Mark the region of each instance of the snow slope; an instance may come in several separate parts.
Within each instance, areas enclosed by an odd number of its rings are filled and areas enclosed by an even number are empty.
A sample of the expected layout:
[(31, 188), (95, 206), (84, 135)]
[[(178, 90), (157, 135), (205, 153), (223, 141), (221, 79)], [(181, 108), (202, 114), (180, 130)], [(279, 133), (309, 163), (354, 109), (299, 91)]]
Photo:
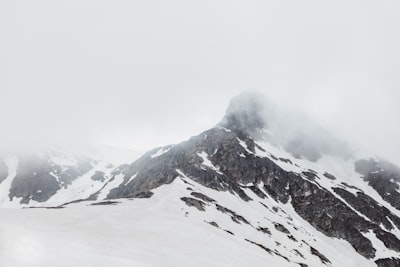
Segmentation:
[[(0, 258), (3, 266), (12, 267), (22, 267), (49, 266), (56, 267), (79, 266), (95, 267), (108, 266), (164, 266), (168, 267), (189, 266), (241, 267), (246, 266), (300, 266), (294, 262), (305, 262), (310, 266), (321, 266), (321, 260), (310, 252), (310, 248), (306, 243), (314, 247), (333, 262), (327, 266), (375, 266), (364, 258), (357, 254), (347, 242), (328, 238), (319, 233), (292, 212), (289, 206), (275, 213), (271, 208), (277, 204), (270, 200), (257, 199), (250, 204), (227, 192), (220, 192), (203, 187), (181, 177), (170, 184), (154, 190), (155, 195), (149, 199), (120, 200), (116, 205), (89, 205), (90, 201), (72, 205), (64, 209), (24, 209), (16, 210), (2, 209), (0, 225)], [(271, 237), (257, 230), (253, 227), (232, 221), (230, 216), (219, 211), (210, 205), (204, 212), (185, 205), (179, 196), (190, 196), (191, 191), (188, 187), (218, 200), (218, 204), (234, 210), (244, 216), (252, 225), (267, 227), (271, 230)], [(289, 229), (298, 242), (294, 242), (283, 233), (276, 230), (271, 223), (280, 223)], [(290, 262), (245, 240), (256, 242), (289, 258)], [(208, 223), (212, 221), (218, 223), (218, 228)], [(298, 256), (294, 249), (298, 250), (304, 257)], [(292, 230), (297, 226), (299, 231)], [(268, 209), (258, 202), (262, 202)], [(292, 221), (286, 220), (290, 216)]]

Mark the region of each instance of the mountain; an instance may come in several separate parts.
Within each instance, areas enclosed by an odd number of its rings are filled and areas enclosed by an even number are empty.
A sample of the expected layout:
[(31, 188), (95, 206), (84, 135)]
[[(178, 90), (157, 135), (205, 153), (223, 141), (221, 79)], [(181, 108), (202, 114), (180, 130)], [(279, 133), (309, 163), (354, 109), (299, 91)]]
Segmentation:
[[(36, 259), (38, 266), (53, 266), (61, 258), (66, 266), (83, 264), (97, 266), (211, 266), (384, 266), (400, 266), (400, 168), (378, 157), (363, 154), (346, 143), (336, 139), (303, 115), (289, 113), (274, 106), (257, 93), (250, 92), (239, 96), (232, 100), (222, 121), (214, 127), (182, 143), (153, 149), (132, 163), (115, 167), (105, 165), (101, 168), (89, 159), (83, 158), (74, 162), (56, 160), (53, 154), (46, 155), (42, 161), (17, 160), (9, 157), (0, 168), (1, 197), (7, 196), (29, 206), (38, 206), (58, 209), (31, 209), (19, 212), (20, 221), (16, 223), (10, 212), (0, 224), (0, 231), (7, 223), (21, 225), (27, 217), (34, 225), (41, 225), (54, 220), (56, 225), (49, 225), (53, 232), (62, 233), (63, 238), (49, 237), (52, 243), (80, 241), (77, 246), (67, 246), (71, 251), (55, 252), (53, 256)], [(63, 224), (65, 219), (73, 226), (73, 232)], [(13, 257), (1, 253), (12, 263)], [(67, 255), (77, 253), (72, 261)], [(41, 214), (40, 219), (34, 218), (35, 214)], [(34, 233), (36, 228), (29, 225)]]
[(0, 157), (0, 207), (57, 206), (78, 199), (87, 197), (100, 189), (103, 185), (112, 175), (112, 171), (119, 165), (123, 163), (130, 163), (139, 157), (140, 153), (104, 146), (94, 147), (87, 149), (83, 152), (72, 152), (64, 148), (57, 148), (45, 149), (41, 148), (37, 151), (3, 153)]

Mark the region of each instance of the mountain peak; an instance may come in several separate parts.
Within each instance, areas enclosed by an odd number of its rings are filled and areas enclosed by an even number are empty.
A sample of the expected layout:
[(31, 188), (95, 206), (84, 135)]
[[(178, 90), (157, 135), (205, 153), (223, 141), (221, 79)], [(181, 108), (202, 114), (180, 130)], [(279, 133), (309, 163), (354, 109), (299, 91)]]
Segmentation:
[(308, 115), (300, 110), (294, 109), (284, 109), (270, 101), (260, 92), (253, 90), (249, 90), (232, 98), (223, 119), (219, 125), (232, 130), (241, 136), (249, 136), (257, 140), (262, 140), (267, 141), (276, 146), (280, 146), (297, 158), (306, 158), (312, 161), (317, 161), (324, 154), (345, 157), (352, 156), (353, 150), (347, 143), (337, 139), (328, 131), (323, 128)]
[(264, 96), (260, 93), (253, 90), (249, 90), (231, 99), (230, 103), (227, 109), (224, 117), (220, 124), (222, 126), (236, 131), (243, 134), (249, 135), (253, 135), (259, 132), (267, 126), (267, 122), (266, 118), (268, 113), (268, 102)]

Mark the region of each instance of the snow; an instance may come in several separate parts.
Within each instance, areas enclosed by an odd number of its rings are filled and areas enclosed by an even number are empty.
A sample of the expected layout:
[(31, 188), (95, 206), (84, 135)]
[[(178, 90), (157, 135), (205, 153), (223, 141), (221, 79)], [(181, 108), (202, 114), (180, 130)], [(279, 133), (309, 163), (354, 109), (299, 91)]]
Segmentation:
[[(310, 252), (310, 246), (318, 250), (332, 262), (331, 266), (376, 266), (373, 262), (359, 255), (347, 241), (326, 237), (297, 214), (289, 203), (284, 205), (275, 201), (271, 198), (261, 199), (249, 189), (242, 188), (254, 201), (245, 202), (238, 195), (227, 192), (216, 191), (198, 184), (185, 175), (181, 170), (176, 169), (180, 176), (171, 183), (152, 190), (155, 194), (149, 199), (119, 200), (119, 205), (105, 206), (90, 206), (90, 202), (83, 202), (68, 206), (64, 209), (0, 209), (0, 257), (2, 266), (11, 267), (62, 266), (163, 266), (167, 267), (192, 266), (231, 266), (299, 266), (295, 263), (305, 263), (311, 267), (322, 266), (320, 259)], [(384, 201), (378, 193), (365, 182), (355, 170), (356, 157), (346, 159), (324, 155), (316, 162), (295, 158), (283, 149), (266, 142), (256, 142), (255, 153), (251, 152), (244, 141), (237, 139), (246, 152), (256, 156), (268, 158), (285, 170), (298, 173), (313, 170), (318, 177), (315, 181), (309, 181), (328, 190), (366, 220), (370, 220), (351, 206), (333, 191), (333, 187), (341, 187), (354, 194), (362, 191), (390, 210), (394, 214), (400, 217), (400, 212)], [(113, 177), (107, 161), (99, 161), (94, 165), (92, 170), (77, 179), (66, 188), (61, 189), (45, 203), (30, 202), (30, 206), (56, 206), (72, 200), (85, 198), (100, 190), (97, 202), (104, 200), (112, 189), (130, 182), (137, 177), (138, 172), (125, 182), (123, 173)], [(188, 207), (180, 198), (184, 196), (191, 197), (193, 191), (202, 193), (216, 200), (218, 204), (233, 211), (247, 220), (250, 224), (234, 222), (230, 215), (217, 210), (214, 204), (206, 203), (206, 211), (202, 212), (193, 207)], [(16, 198), (12, 203), (7, 197), (13, 179), (16, 175), (18, 158), (9, 156), (6, 160), (9, 175), (0, 185), (0, 207), (21, 207)], [(390, 257), (398, 257), (398, 253), (390, 250), (371, 232), (363, 234), (373, 242), (373, 246), (377, 249), (376, 259)], [(221, 174), (220, 169), (212, 163), (208, 154), (203, 151), (197, 154), (202, 160), (202, 166)], [(288, 258), (289, 262), (273, 253), (269, 254), (261, 248), (246, 241), (246, 239), (259, 244)], [(106, 182), (94, 181), (91, 178), (96, 171), (104, 171)], [(287, 235), (274, 228), (277, 223), (283, 225), (297, 241), (290, 239)], [(52, 157), (53, 162), (65, 165), (74, 163), (67, 158)], [(164, 147), (156, 151), (150, 158), (156, 158), (168, 152), (172, 147)], [(257, 227), (269, 227), (270, 235), (257, 231)], [(337, 180), (331, 180), (322, 175), (326, 172), (335, 176)], [(400, 238), (400, 230), (395, 227), (391, 232)], [(267, 195), (261, 183), (256, 186)], [(206, 222), (217, 222), (218, 228), (211, 225)], [(344, 182), (357, 188), (345, 187)], [(247, 157), (244, 153), (240, 153), (239, 157)], [(300, 256), (296, 251), (300, 252), (304, 257)], [(230, 235), (227, 230), (235, 234)]]
[(203, 161), (202, 165), (206, 166), (207, 168), (211, 169), (220, 174), (222, 174), (222, 173), (219, 168), (218, 168), (209, 160), (208, 155), (206, 152), (202, 151), (201, 153), (197, 153), (197, 154)]
[(128, 181), (123, 184), (127, 185), (128, 184), (137, 177), (138, 173), (135, 173)]
[[(275, 202), (272, 198), (265, 199), (261, 199), (248, 189), (244, 190), (254, 201), (246, 202), (231, 193), (212, 190), (191, 181), (190, 182), (196, 186), (193, 189), (202, 193), (218, 201), (219, 204), (234, 211), (248, 220), (252, 225), (239, 224), (233, 223), (229, 216), (209, 207), (206, 208), (206, 212), (200, 212), (193, 208), (187, 208), (192, 212), (188, 217), (193, 216), (193, 212), (198, 213), (204, 221), (215, 221), (219, 225), (221, 229), (228, 230), (235, 233), (235, 237), (242, 239), (246, 238), (261, 244), (270, 249), (278, 251), (292, 261), (306, 263), (310, 266), (321, 266), (320, 260), (314, 256), (310, 254), (309, 249), (300, 240), (304, 240), (309, 244), (318, 250), (332, 261), (332, 266), (375, 266), (375, 265), (356, 253), (349, 243), (345, 241), (327, 237), (320, 233), (315, 228), (298, 216), (290, 205), (283, 205), (283, 212), (273, 213), (272, 207), (282, 207), (282, 204)], [(297, 243), (290, 240), (287, 235), (275, 230), (274, 223), (279, 223), (285, 226), (299, 242)], [(254, 229), (259, 226), (268, 227), (273, 236), (267, 237)], [(298, 257), (292, 252), (296, 249), (306, 256), (307, 260)], [(272, 266), (287, 266), (288, 262), (283, 262), (277, 265), (269, 264)], [(282, 244), (278, 247), (275, 242)], [(187, 179), (184, 174), (182, 178)], [(300, 230), (294, 230), (295, 227)], [(266, 207), (270, 207), (267, 211)]]
[(238, 138), (237, 139), (240, 145), (244, 148), (247, 153), (252, 154), (253, 154), (253, 152), (249, 150), (246, 143), (242, 140)]
[(245, 157), (247, 156), (242, 153), (238, 153), (239, 156), (243, 158), (247, 158)]
[(56, 179), (57, 182), (60, 183), (60, 179), (57, 175), (52, 172), (49, 173), (49, 174)]
[(0, 203), (1, 207), (20, 207), (20, 204), (15, 201), (13, 202), (12, 203), (9, 199), (9, 194), (12, 182), (17, 173), (18, 162), (18, 158), (14, 156), (8, 156), (5, 160), (5, 162), (8, 168), (8, 175), (6, 179), (1, 183), (0, 184)]
[[(293, 156), (280, 147), (277, 147), (267, 142), (258, 141), (254, 143), (258, 145), (255, 147), (255, 152), (256, 156), (261, 157), (266, 157), (273, 161), (276, 164), (283, 169), (290, 172), (297, 172), (301, 173), (304, 170), (297, 166), (281, 160), (279, 160), (279, 158), (286, 159), (290, 159), (293, 163)], [(257, 146), (262, 147), (265, 151), (260, 150)]]
[(101, 171), (105, 173), (105, 177), (111, 177), (110, 172), (113, 170), (108, 168), (108, 162), (101, 161), (94, 166), (90, 171), (74, 180), (70, 186), (61, 188), (55, 195), (45, 202), (34, 206), (56, 206), (61, 205), (68, 202), (79, 199), (84, 199), (88, 197), (102, 188), (107, 181), (104, 182), (91, 180), (91, 178), (97, 171)]
[(399, 187), (395, 189), (396, 191), (400, 193), (400, 183), (398, 182), (395, 183), (399, 186)]
[(54, 154), (51, 158), (51, 161), (58, 165), (63, 166), (72, 166), (77, 167), (77, 162), (75, 158), (71, 156), (67, 157), (69, 156), (62, 154), (57, 154), (57, 156), (54, 156)]
[[(90, 202), (83, 202), (67, 206), (63, 209), (0, 209), (0, 256), (2, 265), (24, 267), (49, 266), (65, 267), (70, 266), (125, 266), (170, 267), (189, 266), (198, 267), (209, 266), (213, 267), (272, 266), (299, 266), (294, 263), (305, 263), (312, 267), (322, 266), (320, 259), (311, 253), (309, 245), (316, 249), (332, 262), (331, 267), (339, 266), (354, 267), (359, 266), (372, 267), (376, 264), (360, 256), (347, 241), (326, 237), (298, 215), (290, 204), (282, 205), (271, 198), (261, 199), (249, 189), (243, 189), (254, 200), (246, 202), (236, 195), (207, 188), (191, 180), (181, 170), (177, 170), (180, 176), (172, 183), (153, 190), (154, 194), (150, 199), (119, 199), (120, 204), (111, 206), (90, 206)], [(189, 187), (194, 191), (202, 193), (216, 200), (218, 204), (231, 210), (247, 219), (251, 225), (233, 222), (230, 215), (217, 210), (214, 204), (207, 204), (205, 213), (187, 205), (179, 198), (183, 196), (191, 197)], [(106, 185), (98, 199), (103, 200), (111, 189), (123, 184), (123, 175), (118, 175)], [(270, 254), (259, 247), (244, 240), (255, 242), (288, 258), (290, 262), (274, 254)], [(291, 240), (287, 235), (274, 228), (276, 223), (282, 224), (298, 242)], [(377, 242), (378, 257), (392, 254)], [(271, 232), (271, 236), (258, 231), (257, 227), (267, 227)], [(215, 227), (206, 222), (216, 222), (220, 228)], [(198, 156), (208, 159), (205, 152)], [(278, 212), (273, 211), (273, 207), (278, 207)], [(231, 231), (234, 235), (229, 234), (224, 230)], [(304, 257), (299, 256), (296, 251), (300, 252)]]
[(124, 179), (124, 174), (118, 174), (107, 183), (101, 191), (97, 198), (98, 200), (102, 200), (106, 199), (111, 190), (118, 187), (123, 183)]
[[(265, 152), (256, 147), (256, 156), (265, 157), (271, 160), (283, 169), (290, 172), (294, 172), (300, 174), (305, 171), (313, 170), (319, 178), (315, 181), (309, 180), (310, 182), (315, 184), (328, 190), (359, 215), (369, 222), (370, 220), (364, 215), (355, 209), (342, 198), (334, 192), (333, 188), (336, 187), (343, 188), (351, 193), (355, 194), (360, 191), (363, 192), (381, 205), (387, 208), (395, 215), (400, 217), (400, 211), (395, 208), (389, 203), (384, 200), (374, 189), (365, 182), (360, 174), (355, 171), (355, 162), (360, 159), (367, 158), (374, 158), (373, 156), (369, 156), (360, 152), (355, 153), (354, 157), (344, 158), (339, 156), (323, 155), (321, 157), (318, 161), (314, 162), (302, 158), (300, 159), (294, 157), (282, 148), (263, 141), (257, 141), (256, 144), (266, 150)], [(336, 180), (331, 180), (325, 177), (323, 173), (328, 173), (335, 176)], [(279, 160), (279, 158), (288, 159), (292, 162), (292, 164)], [(392, 230), (390, 231), (399, 238), (400, 238), (399, 232)], [(346, 187), (342, 184), (345, 183), (356, 188)], [(383, 226), (382, 230), (387, 230)]]
[(151, 154), (151, 158), (155, 158), (160, 156), (168, 152), (171, 148), (172, 147), (166, 147), (168, 148), (162, 147), (164, 148), (160, 148), (157, 152), (152, 155)]
[(390, 258), (395, 257), (395, 258), (399, 257), (399, 253), (391, 250), (387, 248), (386, 247), (382, 241), (376, 237), (375, 233), (371, 230), (368, 233), (364, 234), (362, 234), (372, 242), (373, 246), (376, 250), (376, 256), (374, 259), (386, 258)]
[[(0, 185), (0, 207), (12, 207), (19, 208), (29, 206), (35, 207), (56, 206), (79, 199), (83, 199), (88, 197), (102, 188), (108, 180), (112, 177), (111, 172), (115, 169), (114, 164), (122, 164), (131, 162), (138, 158), (140, 153), (134, 151), (119, 149), (107, 146), (99, 146), (97, 147), (90, 147), (90, 149), (82, 151), (79, 155), (64, 148), (53, 148), (38, 152), (32, 156), (40, 157), (45, 160), (49, 160), (53, 164), (60, 166), (63, 171), (67, 170), (72, 166), (77, 167), (80, 160), (90, 161), (92, 167), (88, 172), (73, 180), (71, 184), (64, 185), (60, 178), (60, 174), (50, 170), (49, 174), (60, 184), (61, 188), (52, 196), (46, 201), (41, 203), (30, 200), (28, 205), (20, 204), (20, 199), (15, 197), (10, 202), (9, 195), (12, 181), (16, 175), (18, 162), (18, 157), (14, 155), (9, 155), (6, 159), (6, 163), (9, 175)], [(95, 181), (90, 178), (98, 171), (103, 172), (106, 180), (104, 181)], [(35, 171), (32, 175), (37, 175)], [(41, 193), (38, 189), (37, 193)], [(112, 189), (107, 188), (108, 191)]]
[[(320, 179), (318, 181), (318, 185), (321, 185), (331, 191), (331, 187), (339, 187), (343, 188), (343, 182), (359, 189), (346, 187), (345, 189), (354, 194), (360, 190), (371, 197), (376, 201), (389, 209), (393, 213), (400, 217), (400, 212), (393, 207), (388, 203), (371, 187), (363, 180), (361, 175), (355, 171), (355, 162), (361, 158), (356, 157), (346, 159), (338, 156), (323, 155), (316, 163), (305, 159), (299, 159), (295, 158), (289, 153), (282, 148), (278, 148), (266, 142), (255, 142), (260, 146), (269, 152), (264, 152), (256, 148), (258, 157), (268, 157), (285, 170), (295, 172), (300, 174), (302, 172), (311, 170), (315, 171)], [(293, 164), (286, 163), (279, 160), (276, 160), (270, 157), (271, 152), (275, 157), (289, 159)], [(323, 176), (326, 172), (335, 176), (336, 180), (333, 181)], [(363, 153), (362, 157), (366, 157)]]
[(176, 197), (186, 186), (180, 182), (159, 188), (154, 196), (150, 199), (122, 200), (121, 205), (111, 206), (87, 206), (83, 203), (63, 209), (51, 210), (42, 209), (2, 210), (2, 219), (0, 223), (0, 257), (3, 266), (33, 267), (46, 266), (68, 267), (73, 266), (117, 266), (122, 267), (143, 266), (147, 267), (154, 266), (175, 267), (182, 266), (205, 267), (203, 266), (220, 267), (265, 266), (266, 262), (276, 266), (291, 266), (285, 261), (277, 257), (273, 257), (245, 241), (230, 235), (205, 223), (197, 213), (185, 218), (184, 203)]
[(220, 127), (218, 128), (227, 132), (233, 132), (229, 129), (224, 127)]

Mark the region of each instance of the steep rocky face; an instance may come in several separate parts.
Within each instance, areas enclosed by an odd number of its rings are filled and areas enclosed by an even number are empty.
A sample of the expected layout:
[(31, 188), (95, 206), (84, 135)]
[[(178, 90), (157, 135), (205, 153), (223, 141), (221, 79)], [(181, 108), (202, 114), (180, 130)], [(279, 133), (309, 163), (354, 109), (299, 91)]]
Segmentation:
[(380, 267), (396, 267), (400, 266), (400, 261), (399, 259), (391, 258), (387, 258), (385, 259), (381, 259), (376, 261), (377, 266)]
[(233, 130), (238, 133), (242, 136), (250, 135), (251, 136), (257, 136), (262, 133), (262, 130), (268, 127), (268, 123), (267, 118), (270, 112), (273, 112), (273, 109), (269, 108), (267, 101), (262, 95), (256, 92), (248, 92), (232, 99), (227, 109), (226, 114), (220, 124), (223, 127), (227, 127)]
[(106, 179), (106, 173), (102, 171), (96, 171), (91, 177), (91, 179), (95, 181), (99, 181), (104, 182)]
[(400, 210), (400, 168), (388, 162), (369, 159), (370, 160), (361, 160), (356, 163), (356, 171), (363, 175), (363, 179), (380, 194), (383, 199), (388, 202), (395, 207)]
[(52, 160), (52, 157), (48, 154), (42, 155), (20, 156), (16, 172), (17, 174), (13, 180), (11, 186), (9, 193), (10, 201), (14, 198), (20, 199), (20, 204), (27, 204), (31, 200), (39, 202), (43, 202), (46, 201), (62, 188), (66, 188), (69, 185), (76, 179), (86, 173), (92, 168), (92, 164), (91, 160), (84, 158), (79, 159), (72, 163), (58, 164)]

